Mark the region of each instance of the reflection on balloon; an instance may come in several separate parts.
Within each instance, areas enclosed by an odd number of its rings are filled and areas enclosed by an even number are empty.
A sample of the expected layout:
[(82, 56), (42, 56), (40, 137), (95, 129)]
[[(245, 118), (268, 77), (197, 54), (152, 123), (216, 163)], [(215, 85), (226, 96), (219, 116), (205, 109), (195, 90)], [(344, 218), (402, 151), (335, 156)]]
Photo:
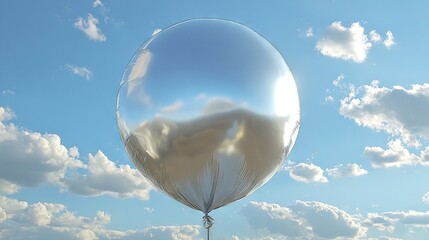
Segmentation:
[(248, 195), (265, 183), (273, 176), (294, 144), (299, 128), (299, 99), (294, 79), (282, 56), (270, 43), (250, 28), (230, 21), (211, 19), (195, 19), (176, 24), (154, 35), (137, 50), (123, 74), (117, 100), (117, 120), (119, 131), (128, 155), (142, 174), (156, 187), (174, 199), (192, 208), (204, 212), (204, 226), (209, 230), (214, 220), (207, 214), (213, 210), (238, 200)]

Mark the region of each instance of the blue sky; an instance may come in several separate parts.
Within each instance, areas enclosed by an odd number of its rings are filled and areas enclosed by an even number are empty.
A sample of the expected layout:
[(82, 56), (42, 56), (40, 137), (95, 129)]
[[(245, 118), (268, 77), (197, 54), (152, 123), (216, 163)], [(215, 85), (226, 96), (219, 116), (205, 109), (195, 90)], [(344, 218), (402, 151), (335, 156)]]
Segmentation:
[(205, 17), (228, 19), (251, 27), (272, 43), (285, 58), (296, 80), (301, 102), (301, 128), (296, 144), (281, 170), (265, 185), (248, 197), (212, 212), (216, 222), (212, 230), (212, 239), (424, 239), (429, 233), (429, 110), (429, 87), (426, 62), (428, 52), (427, 11), (429, 4), (424, 1), (405, 2), (343, 1), (220, 1), (209, 3), (193, 1), (100, 1), (1, 1), (0, 6), (0, 224), (0, 239), (20, 239), (30, 236), (36, 239), (204, 239), (205, 231), (201, 224), (202, 214), (179, 204), (153, 188), (142, 178), (126, 155), (117, 130), (115, 118), (116, 97), (123, 70), (136, 49), (157, 30), (187, 19)]

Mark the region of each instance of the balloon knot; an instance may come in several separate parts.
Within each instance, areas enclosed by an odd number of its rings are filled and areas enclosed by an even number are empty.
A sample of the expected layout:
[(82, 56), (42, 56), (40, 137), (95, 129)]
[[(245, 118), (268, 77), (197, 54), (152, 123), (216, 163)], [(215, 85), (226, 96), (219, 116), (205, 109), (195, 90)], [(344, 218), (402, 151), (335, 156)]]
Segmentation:
[(208, 229), (214, 224), (214, 219), (210, 216), (206, 214), (207, 215), (203, 216), (203, 223), (205, 228)]

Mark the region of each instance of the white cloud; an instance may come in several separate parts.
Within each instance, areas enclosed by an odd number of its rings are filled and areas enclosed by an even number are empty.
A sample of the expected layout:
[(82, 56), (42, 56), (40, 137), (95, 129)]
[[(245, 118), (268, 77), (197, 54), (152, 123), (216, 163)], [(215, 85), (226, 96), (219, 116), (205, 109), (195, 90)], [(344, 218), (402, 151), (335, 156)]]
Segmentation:
[(2, 179), (0, 179), (0, 193), (7, 194), (12, 194), (18, 192), (20, 188), (18, 185)]
[(427, 110), (429, 105), (429, 84), (425, 83), (422, 85), (412, 85), (410, 89), (406, 89), (401, 86), (394, 86), (393, 88), (379, 87), (379, 81), (373, 81), (371, 85), (365, 85), (356, 91), (351, 91), (348, 97), (341, 100), (340, 114), (355, 121), (359, 125), (380, 131), (383, 131), (394, 136), (399, 136), (404, 143), (417, 147), (420, 143), (421, 138), (429, 139), (429, 111)]
[(394, 41), (394, 37), (392, 32), (391, 31), (387, 31), (386, 33), (386, 37), (384, 41), (383, 42), (381, 36), (374, 30), (373, 30), (369, 32), (371, 42), (376, 43), (382, 42), (382, 43), (385, 47), (389, 49), (390, 48), (394, 45), (397, 43)]
[(86, 169), (88, 173), (82, 174), (78, 174), (73, 177), (66, 177), (61, 179), (64, 188), (74, 193), (86, 196), (94, 196), (107, 195), (119, 198), (129, 198), (136, 197), (143, 200), (149, 199), (149, 194), (152, 189), (151, 185), (146, 180), (138, 171), (137, 169), (132, 168), (128, 165), (122, 165), (118, 166), (112, 161), (107, 158), (103, 152), (99, 151), (93, 156), (90, 153), (88, 158), (89, 162)]
[(90, 239), (94, 239), (95, 233), (102, 235), (107, 235), (108, 231), (103, 229), (103, 225), (109, 223), (102, 219), (100, 221), (100, 211), (94, 219), (77, 216), (66, 210), (65, 206), (61, 204), (41, 203), (41, 202), (30, 204), (26, 202), (0, 196), (0, 209), (2, 209), (6, 216), (1, 227), (1, 236), (6, 239)]
[(157, 34), (163, 30), (161, 29), (157, 28), (153, 31), (152, 36), (153, 36)]
[(404, 147), (399, 139), (388, 142), (388, 149), (383, 149), (379, 147), (365, 147), (364, 155), (370, 159), (371, 163), (374, 168), (401, 167), (405, 165), (417, 165), (420, 161), (419, 157), (411, 153)]
[(386, 38), (383, 42), (383, 43), (386, 48), (390, 48), (395, 44), (397, 43), (394, 41), (394, 37), (392, 32), (391, 31), (387, 31), (386, 34)]
[(70, 64), (66, 64), (65, 67), (71, 72), (76, 75), (83, 77), (87, 80), (91, 79), (92, 75), (92, 73), (88, 68), (84, 67), (78, 67)]
[(368, 240), (402, 240), (404, 239), (391, 237), (385, 236), (380, 236), (376, 238), (368, 238)]
[(295, 214), (291, 208), (287, 207), (283, 207), (277, 204), (268, 203), (264, 202), (254, 202), (252, 201), (241, 209), (240, 213), (246, 217), (250, 225), (255, 228), (266, 228), (269, 233), (277, 233), (286, 235), (291, 237), (306, 236), (308, 237), (311, 236), (311, 230), (306, 225), (305, 220)]
[(94, 1), (92, 5), (94, 8), (98, 7), (98, 6), (102, 7), (105, 5), (100, 1), (102, 0), (94, 0)]
[(429, 211), (423, 212), (412, 210), (406, 211), (387, 212), (379, 213), (368, 213), (368, 218), (362, 223), (366, 226), (376, 227), (379, 230), (392, 232), (400, 226), (405, 226), (409, 228), (429, 228)]
[[(268, 234), (270, 235), (265, 235), (262, 237), (247, 237), (241, 238), (243, 240), (284, 240), (291, 239), (284, 235), (280, 234)], [(240, 238), (239, 238), (236, 236), (232, 236), (232, 240), (239, 240)], [(302, 238), (296, 238), (298, 239), (304, 239)], [(294, 239), (296, 239), (295, 238), (291, 238)]]
[(69, 152), (70, 156), (75, 158), (79, 158), (80, 154), (78, 148), (75, 146), (71, 148), (69, 148)]
[(309, 27), (305, 32), (305, 36), (308, 37), (313, 37), (313, 31), (312, 27)]
[(23, 210), (27, 208), (28, 207), (28, 203), (23, 201), (19, 201), (14, 199), (8, 198), (4, 196), (0, 196), (0, 207), (2, 208), (6, 215), (6, 218), (10, 218), (21, 212)]
[(2, 167), (0, 169), (0, 191), (7, 194), (16, 193), (21, 186), (29, 187), (33, 187), (45, 182), (56, 184), (64, 176), (67, 169), (83, 167), (83, 163), (73, 155), (65, 146), (61, 144), (61, 140), (59, 136), (55, 134), (43, 134), (20, 128), (11, 123), (6, 125), (0, 122), (0, 163)]
[(327, 178), (324, 175), (324, 170), (318, 166), (315, 165), (311, 163), (310, 164), (304, 163), (299, 163), (299, 164), (287, 166), (286, 165), (285, 170), (289, 172), (290, 177), (297, 181), (307, 183), (315, 182), (319, 182), (323, 183), (328, 182)]
[(429, 164), (429, 147), (428, 145), (425, 149), (420, 152), (420, 163), (423, 165), (428, 166)]
[(0, 105), (0, 122), (3, 121), (11, 120), (11, 119), (15, 118), (15, 113), (9, 108), (1, 107)]
[(422, 198), (423, 203), (427, 205), (429, 205), (429, 192), (428, 192), (424, 194)]
[(412, 153), (407, 149), (405, 147), (399, 139), (388, 141), (388, 149), (383, 149), (380, 147), (366, 147), (364, 153), (368, 157), (369, 157), (374, 168), (389, 167), (400, 167), (410, 165), (414, 165), (429, 166), (429, 146), (422, 150), (419, 155)]
[(344, 74), (340, 74), (337, 78), (333, 80), (332, 84), (337, 87), (337, 85), (338, 87), (340, 83), (343, 79), (344, 80), (345, 77)]
[(362, 225), (369, 227), (373, 227), (381, 231), (387, 231), (392, 232), (394, 231), (394, 227), (393, 224), (389, 218), (378, 213), (368, 213), (367, 216), (367, 218), (362, 221)]
[(378, 42), (382, 41), (381, 40), (381, 38), (380, 34), (378, 34), (375, 30), (371, 30), (369, 34), (370, 34), (370, 40), (375, 43)]
[(160, 111), (162, 113), (169, 113), (176, 112), (181, 109), (184, 105), (185, 104), (181, 101), (177, 101), (172, 104), (161, 108)]
[(291, 238), (314, 239), (357, 238), (366, 236), (367, 229), (359, 223), (358, 219), (344, 211), (334, 206), (319, 202), (311, 201), (297, 201), (296, 204), (287, 207), (283, 207), (277, 204), (262, 202), (251, 202), (242, 208), (240, 213), (245, 216), (252, 227), (265, 229), (271, 234), (280, 234)]
[[(100, 150), (94, 156), (89, 153), (88, 166), (78, 159), (80, 154), (77, 147), (72, 147), (68, 149), (62, 144), (59, 136), (55, 134), (42, 134), (21, 128), (17, 127), (12, 123), (5, 125), (0, 121), (0, 172), (0, 193), (7, 194), (12, 194), (18, 192), (21, 187), (35, 187), (45, 182), (60, 186), (64, 190), (68, 190), (75, 193), (87, 196), (94, 196), (107, 195), (122, 198), (129, 198), (134, 197), (147, 200), (152, 187), (137, 170), (127, 165), (116, 166), (116, 164), (108, 159)], [(74, 171), (74, 169), (80, 169), (80, 171)]]
[(359, 176), (364, 175), (368, 173), (368, 171), (364, 169), (360, 166), (355, 163), (351, 163), (353, 164), (347, 164), (345, 165), (341, 164), (334, 167), (335, 168), (326, 169), (326, 171), (328, 175), (333, 177), (336, 178), (348, 176)]
[(193, 225), (173, 226), (156, 226), (148, 227), (142, 230), (114, 230), (106, 229), (111, 220), (111, 216), (103, 211), (98, 211), (96, 215), (91, 218), (77, 215), (67, 210), (66, 206), (61, 204), (43, 203), (40, 202), (31, 204), (24, 201), (18, 201), (14, 199), (0, 196), (0, 238), (13, 240), (24, 239), (64, 239), (68, 240), (77, 239), (85, 240), (100, 239), (115, 239), (122, 240), (131, 239), (135, 240), (140, 239), (151, 239), (162, 240), (166, 239), (181, 240), (186, 240), (199, 239), (200, 231), (200, 226)]
[[(48, 212), (49, 205), (38, 202), (39, 203), (32, 204), (28, 207), (27, 207), (23, 213), (22, 217), (29, 222), (37, 226), (44, 226), (49, 225), (52, 219), (52, 207)], [(54, 207), (56, 210), (61, 211), (64, 207), (61, 205)]]
[(94, 41), (106, 41), (107, 39), (105, 36), (97, 26), (99, 22), (97, 18), (94, 18), (92, 14), (88, 14), (87, 20), (81, 17), (77, 18), (74, 24), (74, 27), (80, 30), (86, 34), (88, 38)]
[(149, 227), (141, 231), (133, 231), (135, 232), (130, 231), (127, 236), (120, 239), (147, 239), (162, 240), (166, 239), (179, 240), (194, 240), (202, 238), (197, 238), (200, 234), (200, 226), (194, 225), (185, 225), (181, 226), (157, 226)]
[(345, 60), (351, 60), (358, 63), (362, 63), (366, 58), (368, 52), (372, 45), (369, 41), (367, 37), (364, 32), (364, 28), (357, 22), (353, 23), (350, 28), (344, 27), (340, 21), (336, 21), (331, 24), (327, 29), (321, 39), (319, 39), (316, 45), (316, 49), (326, 56), (337, 58)]

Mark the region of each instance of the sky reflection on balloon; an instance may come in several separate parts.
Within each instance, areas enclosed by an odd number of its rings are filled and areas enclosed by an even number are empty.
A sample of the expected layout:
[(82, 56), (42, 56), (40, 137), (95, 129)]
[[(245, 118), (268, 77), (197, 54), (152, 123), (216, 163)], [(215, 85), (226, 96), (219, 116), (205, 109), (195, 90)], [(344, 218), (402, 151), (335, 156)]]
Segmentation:
[(138, 49), (125, 70), (118, 95), (117, 108), (117, 123), (128, 155), (143, 175), (156, 187), (174, 199), (194, 209), (199, 210), (206, 214), (215, 209), (247, 196), (269, 180), (275, 173), (295, 142), (299, 127), (299, 99), (294, 79), (284, 59), (270, 43), (250, 28), (230, 21), (211, 19), (196, 19), (180, 23), (166, 29), (153, 36)]

